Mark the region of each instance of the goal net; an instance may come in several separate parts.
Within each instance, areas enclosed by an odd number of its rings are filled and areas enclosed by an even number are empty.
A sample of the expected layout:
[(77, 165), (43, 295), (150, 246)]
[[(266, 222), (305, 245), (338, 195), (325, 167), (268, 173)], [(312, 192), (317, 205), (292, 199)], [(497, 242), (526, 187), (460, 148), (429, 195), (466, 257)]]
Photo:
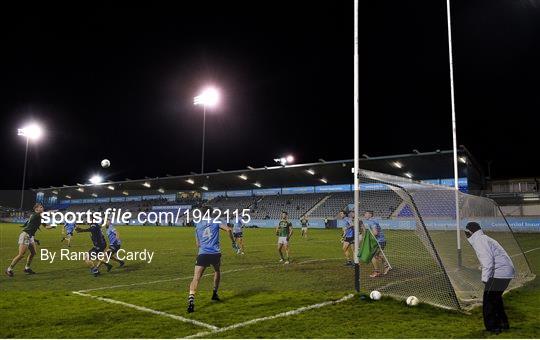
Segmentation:
[[(362, 215), (367, 210), (373, 211), (373, 220), (379, 223), (385, 235), (386, 245), (378, 257), (368, 264), (360, 263), (360, 282), (362, 291), (379, 290), (385, 295), (403, 299), (413, 294), (423, 302), (449, 309), (468, 309), (481, 301), (483, 292), (480, 264), (463, 231), (466, 224), (471, 221), (478, 222), (485, 233), (499, 242), (510, 256), (515, 267), (516, 277), (511, 282), (509, 289), (517, 288), (534, 277), (526, 258), (509, 225), (496, 203), (490, 199), (459, 192), (457, 196), (460, 216), (460, 236), (461, 251), (458, 251), (458, 235), (456, 227), (456, 194), (453, 188), (421, 183), (404, 178), (369, 171), (361, 170), (359, 174), (360, 178), (360, 195), (359, 210)], [(383, 276), (371, 277), (375, 265), (389, 272)], [(365, 225), (364, 216), (359, 216)]]

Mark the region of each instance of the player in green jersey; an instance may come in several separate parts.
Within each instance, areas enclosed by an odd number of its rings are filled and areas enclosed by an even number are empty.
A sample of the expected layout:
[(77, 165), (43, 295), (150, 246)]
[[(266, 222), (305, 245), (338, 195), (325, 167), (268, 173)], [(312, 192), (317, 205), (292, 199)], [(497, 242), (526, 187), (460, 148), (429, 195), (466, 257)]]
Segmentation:
[[(292, 223), (288, 219), (288, 212), (283, 211), (281, 215), (281, 220), (275, 230), (276, 234), (278, 237), (278, 250), (280, 257), (280, 262), (284, 262), (285, 264), (289, 264), (289, 242), (293, 232)], [(283, 248), (286, 254), (286, 259), (283, 255)]]
[[(41, 219), (41, 214), (44, 210), (42, 203), (36, 203), (33, 208), (33, 212), (27, 221), (24, 225), (18, 241), (19, 247), (18, 255), (13, 258), (10, 265), (6, 270), (5, 273), (10, 277), (14, 276), (13, 269), (16, 264), (23, 258), (27, 250), (31, 251), (26, 262), (24, 272), (28, 274), (36, 274), (30, 267), (32, 260), (36, 253), (36, 249), (34, 237), (35, 234), (42, 224)], [(48, 229), (52, 228), (44, 225)]]

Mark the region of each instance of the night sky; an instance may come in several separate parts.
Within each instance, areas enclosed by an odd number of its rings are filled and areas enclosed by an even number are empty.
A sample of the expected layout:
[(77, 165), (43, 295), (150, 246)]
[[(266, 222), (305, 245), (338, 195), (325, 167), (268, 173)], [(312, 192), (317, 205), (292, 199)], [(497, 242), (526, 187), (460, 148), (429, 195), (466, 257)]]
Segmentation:
[[(0, 135), (1, 189), (20, 188), (24, 154), (24, 139), (16, 135), (17, 129), (32, 119), (44, 124), (47, 137), (30, 147), (27, 187), (44, 187), (87, 182), (90, 175), (98, 171), (113, 180), (183, 174), (200, 171), (202, 108), (193, 106), (193, 97), (206, 83), (215, 85), (224, 93), (220, 107), (207, 113), (206, 171), (273, 165), (273, 158), (290, 153), (300, 162), (353, 158), (353, 1), (249, 1), (147, 2), (146, 6), (92, 2), (76, 7), (29, 4), (19, 8), (4, 8), (0, 16)], [(458, 142), (468, 147), (485, 168), (491, 159), (493, 178), (539, 176), (538, 137), (540, 94), (540, 0), (461, 0), (452, 2)], [(452, 148), (445, 0), (407, 1), (369, 1), (360, 1), (360, 78), (361, 152), (374, 156)], [(106, 171), (100, 170), (98, 162), (107, 157), (113, 165)]]

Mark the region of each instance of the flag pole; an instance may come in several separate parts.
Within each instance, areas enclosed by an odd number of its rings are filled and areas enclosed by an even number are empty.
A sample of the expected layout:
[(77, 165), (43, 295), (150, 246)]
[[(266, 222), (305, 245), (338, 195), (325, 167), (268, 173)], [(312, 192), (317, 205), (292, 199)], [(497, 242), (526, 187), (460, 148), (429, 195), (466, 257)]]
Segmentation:
[(446, 0), (447, 21), (449, 60), (450, 84), (452, 120), (453, 155), (454, 180), (455, 202), (456, 226), (457, 257), (458, 267), (461, 267), (462, 263), (461, 239), (460, 230), (459, 194), (459, 185), (458, 180), (459, 176), (458, 171), (457, 142), (456, 114), (455, 109), (454, 80), (453, 61), (452, 36), (451, 29), (451, 13), (450, 0)]
[(360, 290), (360, 271), (358, 255), (359, 231), (359, 152), (359, 76), (358, 71), (359, 73), (358, 40), (358, 16), (359, 2), (358, 0), (354, 0), (354, 170), (353, 168), (354, 176), (354, 209), (355, 215), (353, 223), (354, 223), (354, 253), (355, 283), (355, 289), (358, 293)]

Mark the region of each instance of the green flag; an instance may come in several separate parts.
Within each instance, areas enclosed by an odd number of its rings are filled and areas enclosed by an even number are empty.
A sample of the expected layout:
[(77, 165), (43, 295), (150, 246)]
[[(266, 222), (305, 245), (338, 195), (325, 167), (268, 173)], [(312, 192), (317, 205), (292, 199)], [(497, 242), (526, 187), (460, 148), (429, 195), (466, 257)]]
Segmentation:
[(377, 241), (373, 235), (368, 229), (364, 233), (360, 246), (358, 256), (359, 260), (365, 263), (369, 263), (375, 254), (379, 246)]

